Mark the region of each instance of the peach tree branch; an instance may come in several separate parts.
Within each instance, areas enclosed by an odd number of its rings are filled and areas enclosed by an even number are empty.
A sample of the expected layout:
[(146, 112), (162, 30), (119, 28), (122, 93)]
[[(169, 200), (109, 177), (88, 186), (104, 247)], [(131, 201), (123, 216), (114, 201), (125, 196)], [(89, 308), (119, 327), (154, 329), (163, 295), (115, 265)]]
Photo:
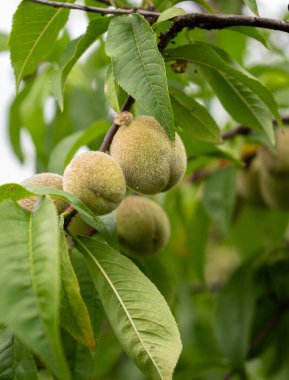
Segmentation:
[[(260, 17), (256, 17), (240, 15), (222, 14), (215, 14), (192, 13), (180, 16), (174, 18), (174, 22), (171, 28), (167, 32), (162, 35), (167, 37), (163, 39), (163, 45), (167, 46), (167, 40), (171, 40), (173, 38), (183, 29), (187, 27), (188, 29), (199, 28), (208, 30), (217, 29), (222, 29), (234, 26), (241, 26), (256, 27), (286, 32), (289, 33), (289, 22), (283, 20)], [(137, 13), (147, 17), (158, 17), (161, 13), (153, 11), (136, 8), (126, 9), (115, 9), (101, 8), (77, 4), (65, 3), (55, 1), (43, 0), (25, 0), (27, 1), (57, 8), (62, 8), (102, 14), (126, 14)]]
[(142, 15), (145, 17), (159, 17), (160, 13), (137, 8), (121, 9), (105, 8), (89, 6), (77, 4), (65, 3), (55, 1), (43, 0), (25, 0), (27, 1), (52, 7), (57, 8), (61, 8), (73, 10), (77, 10), (86, 12), (97, 13), (103, 15), (128, 15), (133, 13), (137, 13)]
[(222, 29), (234, 26), (239, 26), (256, 27), (273, 30), (281, 31), (289, 33), (289, 22), (284, 20), (240, 15), (222, 14), (213, 14), (192, 13), (174, 18), (173, 24), (167, 32), (163, 33), (162, 39), (164, 47), (166, 47), (169, 41), (176, 37), (179, 32), (186, 27), (190, 29), (198, 28), (207, 30)]
[[(176, 37), (179, 32), (185, 28), (193, 29), (198, 28), (209, 30), (216, 29), (221, 29), (233, 26), (239, 26), (258, 27), (268, 29), (281, 31), (289, 33), (289, 22), (282, 20), (258, 17), (245, 16), (241, 15), (219, 14), (213, 14), (192, 13), (173, 18), (173, 23), (167, 32), (160, 35), (160, 40), (158, 44), (159, 51), (162, 53), (172, 39)], [(53, 7), (84, 11), (98, 13), (104, 15), (123, 14), (127, 14), (137, 13), (146, 17), (151, 17), (156, 18), (161, 14), (158, 12), (137, 8), (125, 9), (115, 9), (101, 8), (89, 6), (45, 0), (26, 0), (31, 2)], [(120, 126), (113, 122), (112, 126), (106, 135), (99, 151), (106, 151), (108, 150), (114, 136)], [(250, 130), (245, 126), (240, 126), (234, 130), (226, 132), (222, 135), (224, 140), (232, 138), (239, 134), (247, 135)], [(129, 111), (134, 102), (133, 98), (129, 96), (127, 100), (123, 106), (121, 111)]]
[[(115, 122), (114, 121), (112, 125), (105, 136), (101, 146), (99, 149), (99, 151), (104, 152), (106, 152), (109, 148), (114, 136), (116, 133), (120, 125)], [(135, 101), (130, 95), (122, 107), (121, 112), (128, 111), (130, 110)]]
[[(242, 125), (236, 127), (224, 132), (222, 135), (222, 139), (224, 140), (228, 140), (233, 138), (239, 135), (247, 135), (251, 133), (251, 129), (249, 127)], [(289, 116), (286, 116), (281, 118), (284, 125), (285, 124), (289, 124)], [(273, 120), (273, 124), (276, 125), (278, 125), (277, 124), (276, 120)]]

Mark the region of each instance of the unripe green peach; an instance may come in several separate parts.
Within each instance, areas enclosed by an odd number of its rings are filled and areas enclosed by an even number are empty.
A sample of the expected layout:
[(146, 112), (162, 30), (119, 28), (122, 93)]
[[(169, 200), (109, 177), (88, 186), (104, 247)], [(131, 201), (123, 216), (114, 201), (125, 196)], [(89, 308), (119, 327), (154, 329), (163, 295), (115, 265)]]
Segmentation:
[(179, 182), (183, 177), (186, 169), (187, 161), (185, 149), (181, 139), (176, 133), (175, 141), (170, 141), (165, 131), (153, 117), (147, 116), (138, 116), (131, 121), (128, 125), (122, 125), (119, 129), (112, 142), (111, 147), (111, 154), (119, 163), (124, 173), (128, 186), (137, 191), (146, 194), (154, 194), (168, 190)]
[[(53, 173), (40, 173), (33, 176), (23, 181), (21, 185), (25, 187), (33, 185), (45, 186), (50, 187), (56, 189), (63, 190), (63, 179), (60, 175)], [(33, 208), (39, 197), (34, 196), (19, 200), (18, 203), (20, 206), (26, 209), (31, 212)], [(66, 202), (60, 199), (52, 198), (59, 214), (63, 212), (68, 206)]]
[(237, 192), (241, 199), (252, 204), (256, 206), (265, 206), (265, 204), (261, 193), (260, 184), (260, 161), (256, 156), (250, 164), (248, 168), (242, 170), (238, 173), (237, 180)]
[(78, 213), (77, 215), (73, 217), (73, 218), (69, 224), (68, 228), (67, 228), (69, 233), (70, 233), (73, 235), (77, 235), (88, 236), (94, 233), (95, 232), (94, 228), (89, 225), (85, 222), (83, 220)]
[(168, 242), (170, 234), (170, 224), (167, 216), (161, 207), (155, 202), (146, 198), (138, 196), (127, 196), (116, 210), (117, 220), (117, 232), (121, 248), (125, 253), (143, 256), (155, 253), (164, 247)]
[(273, 175), (264, 168), (262, 168), (260, 178), (260, 186), (262, 195), (265, 202), (270, 208), (277, 209), (289, 209), (289, 173), (277, 175)]
[(289, 128), (284, 128), (276, 130), (276, 148), (277, 152), (275, 153), (271, 152), (267, 147), (261, 146), (258, 151), (258, 155), (263, 167), (270, 173), (274, 175), (285, 174), (289, 174)]
[(106, 153), (91, 151), (79, 155), (74, 158), (66, 168), (63, 175), (63, 186), (64, 190), (76, 196), (85, 204), (97, 215), (104, 215), (114, 210), (119, 204), (125, 195), (126, 187), (125, 179), (122, 171), (118, 163)]

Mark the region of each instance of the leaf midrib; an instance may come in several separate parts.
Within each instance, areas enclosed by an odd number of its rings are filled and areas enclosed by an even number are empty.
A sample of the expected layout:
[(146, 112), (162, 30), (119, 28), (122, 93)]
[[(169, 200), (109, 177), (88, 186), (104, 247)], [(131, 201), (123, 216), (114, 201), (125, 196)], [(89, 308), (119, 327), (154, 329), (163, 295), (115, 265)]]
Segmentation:
[[(225, 63), (228, 67), (228, 70), (223, 70), (216, 66), (212, 65), (211, 65), (207, 62), (200, 60), (197, 59), (193, 57), (187, 57), (188, 60), (193, 62), (198, 65), (202, 66), (206, 66), (211, 69), (220, 73), (226, 74), (226, 75), (230, 76), (236, 80), (237, 80), (245, 86), (247, 86), (253, 93), (252, 89), (241, 80), (233, 75), (232, 76), (232, 71), (236, 71), (235, 70)], [(253, 80), (258, 84), (260, 85), (260, 83), (254, 79), (248, 76), (241, 72), (239, 72), (240, 75), (245, 77), (249, 80)], [(175, 56), (168, 57), (174, 59), (184, 59), (184, 57), (183, 56), (175, 55)], [(265, 101), (256, 93), (256, 94), (262, 103), (268, 107)]]
[(147, 349), (145, 344), (136, 327), (133, 320), (130, 315), (126, 307), (114, 286), (110, 279), (98, 261), (84, 244), (78, 239), (77, 240), (78, 242), (83, 248), (96, 265), (103, 276), (107, 282), (110, 286), (113, 292), (118, 300), (124, 311), (139, 340), (145, 350), (145, 351), (150, 358), (160, 377), (160, 379), (164, 380), (164, 379), (155, 361)]
[(213, 131), (198, 117), (195, 113), (194, 114), (192, 109), (191, 111), (188, 107), (172, 94), (172, 96), (176, 102), (185, 108), (185, 110), (187, 110), (191, 116), (197, 120), (204, 128), (218, 140), (220, 140), (220, 138), (219, 134), (215, 133), (214, 129)]
[(39, 304), (38, 297), (38, 292), (36, 279), (35, 272), (33, 256), (32, 231), (32, 218), (33, 220), (32, 214), (30, 214), (29, 223), (29, 247), (28, 254), (30, 271), (32, 287), (34, 291), (34, 295), (36, 307), (38, 312), (39, 319), (43, 329), (48, 339), (49, 343), (49, 349), (51, 350), (50, 346), (51, 342), (49, 338), (50, 336), (48, 329), (48, 327), (44, 322), (42, 317), (41, 308)]
[[(237, 79), (231, 75), (231, 74), (226, 71), (222, 71), (222, 70), (213, 65), (211, 65), (206, 62), (198, 60), (194, 58), (189, 58), (197, 64), (201, 66), (206, 66), (212, 70), (213, 70), (219, 73), (219, 75), (223, 77), (223, 78), (229, 85), (238, 96), (239, 98), (243, 99), (236, 90), (227, 79), (225, 75), (230, 76), (236, 80), (239, 80), (244, 86), (244, 84), (241, 80)], [(244, 101), (250, 110), (260, 126), (262, 127), (262, 125), (259, 121), (254, 111), (246, 101), (244, 98)], [(265, 104), (261, 98), (259, 96), (260, 101), (265, 105)], [(268, 135), (267, 131), (263, 129), (266, 133)], [(177, 58), (175, 57), (174, 57), (175, 59)]]
[(258, 116), (255, 111), (246, 100), (246, 98), (240, 94), (228, 79), (226, 76), (226, 75), (230, 76), (229, 74), (225, 74), (221, 71), (217, 70), (219, 74), (227, 83), (241, 100), (242, 100), (251, 112), (257, 122), (266, 133), (268, 135), (266, 130), (262, 127), (262, 125), (258, 119)]
[(26, 58), (23, 63), (19, 73), (18, 75), (17, 84), (17, 88), (22, 77), (23, 73), (28, 61), (30, 58), (35, 48), (44, 34), (50, 26), (51, 24), (54, 20), (59, 14), (59, 13), (63, 11), (61, 8), (57, 10), (53, 16), (46, 25), (45, 27), (39, 35), (38, 37), (33, 44)]
[(133, 36), (134, 38), (138, 53), (139, 53), (140, 59), (143, 66), (143, 68), (147, 78), (147, 82), (148, 82), (155, 99), (156, 103), (160, 105), (160, 110), (162, 117), (164, 121), (166, 120), (162, 107), (154, 90), (154, 86), (152, 84), (150, 80), (150, 76), (147, 71), (147, 69), (142, 56), (138, 43), (133, 23), (131, 23), (132, 27)]
[[(68, 306), (71, 311), (71, 315), (81, 335), (82, 339), (82, 341), (88, 343), (88, 344), (91, 349), (95, 349), (94, 344), (94, 342), (91, 336), (91, 334), (89, 334), (89, 340), (87, 340), (87, 331), (88, 331), (92, 332), (92, 328), (90, 318), (89, 321), (89, 325), (85, 332), (83, 331), (83, 327), (79, 321), (79, 318), (75, 317), (75, 311), (73, 307), (70, 303), (69, 297), (69, 293), (67, 292), (66, 283), (63, 279), (62, 281), (63, 285), (63, 289), (64, 295), (66, 298)], [(79, 288), (76, 290), (80, 292), (80, 289)], [(82, 306), (86, 307), (84, 303)], [(87, 314), (88, 312), (86, 308)]]

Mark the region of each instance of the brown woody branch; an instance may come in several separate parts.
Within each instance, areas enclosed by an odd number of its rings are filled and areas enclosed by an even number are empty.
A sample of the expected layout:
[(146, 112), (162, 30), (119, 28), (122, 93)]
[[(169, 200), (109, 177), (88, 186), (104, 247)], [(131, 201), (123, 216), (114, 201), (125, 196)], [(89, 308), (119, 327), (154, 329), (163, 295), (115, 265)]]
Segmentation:
[(77, 214), (77, 211), (70, 205), (65, 211), (62, 215), (64, 218), (64, 224), (63, 226), (65, 230), (69, 225), (73, 219)]
[[(251, 133), (251, 129), (250, 128), (243, 125), (241, 125), (226, 131), (222, 134), (222, 139), (225, 140), (231, 139), (239, 135), (247, 135)], [(282, 117), (282, 120), (283, 124), (289, 124), (289, 116), (284, 116), (286, 117)], [(276, 125), (277, 125), (277, 121), (275, 120), (273, 120), (273, 124)]]
[[(214, 14), (192, 13), (180, 16), (174, 18), (174, 22), (171, 28), (164, 35), (163, 42), (166, 46), (168, 41), (172, 39), (183, 29), (187, 27), (188, 29), (199, 28), (208, 30), (217, 29), (221, 29), (234, 26), (241, 26), (256, 27), (273, 30), (283, 31), (289, 33), (289, 22), (282, 20), (268, 18), (226, 14)], [(158, 17), (161, 13), (137, 8), (125, 9), (113, 9), (101, 8), (89, 6), (45, 0), (28, 0), (28, 1), (40, 4), (57, 8), (64, 8), (73, 10), (77, 10), (102, 14), (126, 14), (137, 13), (147, 17)]]
[(188, 181), (193, 184), (201, 182), (209, 177), (212, 173), (213, 172), (208, 170), (202, 169), (201, 169), (194, 172), (189, 176)]
[[(236, 127), (224, 132), (222, 135), (222, 139), (225, 140), (233, 139), (234, 138), (241, 135), (245, 136), (250, 134), (252, 130), (250, 128), (243, 125), (240, 125)], [(213, 172), (205, 169), (199, 169), (194, 172), (189, 176), (188, 181), (191, 183), (198, 183), (208, 178), (212, 173)], [(248, 164), (252, 160), (255, 155), (255, 154), (246, 157), (246, 160), (244, 160), (245, 164)], [(282, 122), (285, 124), (289, 124), (289, 116), (284, 116), (286, 117), (282, 117)], [(277, 126), (277, 121), (273, 119), (273, 124)], [(195, 157), (191, 157), (192, 160)]]
[(167, 45), (169, 41), (176, 37), (179, 32), (186, 27), (190, 29), (198, 28), (207, 30), (222, 29), (234, 26), (238, 26), (257, 27), (265, 29), (276, 30), (289, 33), (289, 21), (268, 18), (226, 14), (214, 14), (192, 13), (176, 17), (170, 29), (162, 35), (164, 44)]
[[(114, 122), (109, 130), (106, 135), (99, 150), (99, 151), (104, 152), (106, 152), (109, 148), (113, 138), (117, 131), (120, 125)], [(131, 96), (129, 96), (123, 106), (121, 110), (121, 112), (128, 111), (130, 110), (135, 101)]]
[(241, 125), (241, 126), (236, 127), (224, 132), (222, 135), (222, 139), (225, 140), (231, 139), (239, 135), (246, 135), (250, 134), (251, 130), (251, 129), (245, 126)]
[(161, 13), (146, 10), (137, 8), (121, 9), (104, 8), (89, 6), (82, 5), (78, 4), (64, 3), (55, 1), (43, 0), (25, 0), (35, 3), (53, 7), (56, 8), (61, 8), (73, 10), (77, 10), (86, 12), (97, 13), (103, 15), (111, 15), (115, 14), (120, 15), (128, 15), (133, 13), (137, 13), (142, 15), (145, 17), (158, 17)]

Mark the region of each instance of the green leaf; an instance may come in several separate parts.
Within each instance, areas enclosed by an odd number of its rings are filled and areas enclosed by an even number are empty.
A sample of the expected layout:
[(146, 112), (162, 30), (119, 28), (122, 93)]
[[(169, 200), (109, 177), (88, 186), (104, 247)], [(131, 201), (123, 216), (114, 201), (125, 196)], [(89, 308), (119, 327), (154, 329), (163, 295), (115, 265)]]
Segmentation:
[(3, 33), (0, 33), (0, 52), (5, 51), (7, 51), (9, 47), (8, 46), (8, 35)]
[[(20, 82), (25, 76), (34, 72), (38, 64), (46, 58), (52, 50), (57, 39), (59, 32), (66, 23), (68, 16), (68, 10), (60, 8), (47, 7), (43, 5), (32, 3), (28, 1), (22, 1), (13, 17), (12, 31), (10, 37), (11, 62), (13, 66), (16, 79), (16, 87), (18, 90)], [(64, 3), (71, 3), (75, 0), (63, 0)]]
[(0, 326), (0, 380), (38, 380), (37, 372), (35, 364), (31, 354), (25, 346), (4, 326)]
[(98, 38), (101, 35), (107, 30), (109, 23), (111, 19), (102, 17), (92, 20), (89, 24), (86, 31), (83, 35), (69, 43), (62, 56), (60, 62), (59, 67), (57, 71), (52, 79), (52, 91), (58, 101), (61, 110), (63, 110), (63, 93), (67, 78), (71, 70), (77, 61), (82, 55)]
[(35, 185), (27, 186), (28, 191), (20, 185), (12, 183), (0, 186), (0, 201), (3, 201), (7, 199), (19, 200), (20, 199), (29, 196), (38, 195), (42, 196), (45, 195), (49, 195), (63, 200), (67, 202), (72, 205), (74, 209), (78, 212), (83, 220), (88, 224), (93, 227), (113, 246), (117, 248), (118, 245), (115, 226), (113, 224), (114, 216), (110, 216), (110, 214), (103, 216), (97, 216), (85, 205), (76, 197), (69, 193), (56, 189), (44, 186)]
[(96, 290), (91, 276), (86, 264), (84, 257), (80, 252), (73, 248), (70, 255), (71, 261), (79, 283), (81, 291), (81, 294), (89, 312), (95, 339), (98, 341), (98, 339), (101, 329), (102, 324), (104, 317), (104, 313), (99, 296)]
[(221, 73), (205, 68), (201, 69), (224, 107), (235, 120), (260, 132), (270, 144), (274, 143), (272, 116), (268, 109), (260, 100), (248, 87), (229, 75)]
[(218, 52), (227, 63), (232, 64), (233, 60), (236, 60), (239, 65), (240, 63), (242, 68), (243, 67), (247, 52), (248, 38), (242, 33), (237, 33), (236, 31), (230, 30), (230, 27), (217, 31), (215, 45), (211, 46)]
[(119, 344), (115, 335), (112, 330), (108, 330), (105, 334), (101, 334), (98, 344), (99, 349), (98, 349), (93, 372), (93, 378), (98, 379), (105, 378), (107, 374), (112, 372), (115, 367), (123, 354), (123, 350)]
[(285, 210), (274, 210), (265, 208), (251, 207), (245, 207), (242, 205), (241, 212), (233, 226), (230, 238), (239, 254), (246, 259), (257, 252), (269, 252), (284, 244), (284, 235), (288, 221), (288, 212)]
[(35, 78), (31, 86), (19, 106), (19, 112), (22, 124), (24, 125), (29, 132), (31, 136), (36, 149), (38, 160), (45, 165), (47, 160), (47, 127), (44, 115), (44, 103), (49, 94), (50, 71), (48, 70), (40, 73)]
[(22, 123), (20, 110), (22, 101), (24, 100), (30, 90), (30, 86), (25, 86), (23, 90), (17, 94), (10, 105), (9, 112), (9, 138), (14, 152), (21, 162), (25, 161), (24, 160), (24, 156), (21, 145), (20, 140), (20, 135), (22, 126), (23, 127)]
[(193, 99), (189, 97), (181, 91), (174, 88), (170, 88), (171, 102), (173, 107), (176, 124), (180, 126), (192, 139), (210, 143), (221, 143), (222, 141), (221, 134), (218, 126), (206, 108)]
[(264, 36), (258, 29), (249, 27), (239, 26), (233, 26), (235, 27), (231, 27), (227, 28), (227, 30), (231, 30), (245, 35), (258, 41), (259, 42), (268, 49), (271, 49), (267, 40)]
[(33, 196), (33, 193), (29, 191), (20, 185), (11, 183), (12, 184), (7, 184), (0, 186), (0, 202), (2, 202), (9, 199), (15, 201), (19, 200), (26, 197)]
[(262, 83), (263, 81), (275, 94), (277, 91), (277, 100), (278, 98), (278, 91), (283, 89), (287, 92), (289, 81), (289, 72), (288, 65), (286, 61), (279, 61), (269, 65), (265, 64), (257, 64), (250, 68), (250, 72), (254, 75), (262, 79)]
[(205, 277), (205, 272), (206, 250), (209, 233), (210, 222), (207, 214), (204, 209), (204, 206), (199, 202), (196, 206), (190, 225), (190, 232), (188, 235), (188, 244), (190, 248), (190, 260), (192, 264), (193, 269), (198, 276), (200, 280), (204, 281)]
[(99, 239), (80, 238), (75, 240), (78, 248), (84, 255), (91, 273), (108, 318), (116, 334), (124, 349), (139, 368), (149, 379), (167, 380), (172, 379), (172, 374), (181, 351), (181, 341), (176, 323), (163, 297), (156, 288), (130, 260), (113, 249)]
[(117, 94), (117, 85), (113, 71), (112, 66), (113, 65), (109, 65), (106, 75), (105, 88), (105, 95), (108, 102), (110, 106), (114, 111), (119, 112), (120, 112), (120, 107)]
[(203, 202), (205, 209), (212, 220), (220, 230), (222, 233), (227, 234), (229, 229), (232, 217), (235, 202), (236, 192), (236, 170), (232, 168), (223, 168), (212, 174), (208, 179), (205, 184)]
[[(107, 4), (100, 2), (102, 1), (94, 0), (84, 0), (84, 4), (88, 6), (96, 6), (100, 8), (106, 8), (107, 6)], [(86, 12), (85, 16), (89, 19), (87, 20), (92, 20), (96, 18), (99, 18), (104, 17), (101, 14), (93, 12)], [(122, 1), (118, 2), (121, 8), (122, 4)]]
[(149, 24), (139, 15), (128, 15), (114, 18), (109, 25), (106, 46), (106, 53), (112, 60), (113, 69), (116, 80), (125, 91), (134, 98), (145, 111), (156, 119), (166, 131), (170, 138), (174, 139), (174, 119), (169, 97), (164, 62), (156, 43), (156, 36)]
[(255, 15), (259, 16), (257, 1), (255, 0), (244, 0), (244, 1), (249, 8)]
[(177, 16), (183, 15), (187, 13), (181, 8), (176, 7), (172, 7), (172, 8), (167, 9), (161, 13), (157, 20), (155, 24), (168, 20)]
[[(157, 9), (165, 9), (169, 6), (171, 6), (180, 3), (180, 1), (178, 0), (162, 1), (164, 0), (154, 0), (154, 5), (155, 5)], [(201, 6), (205, 9), (210, 13), (214, 13), (213, 9), (211, 7), (208, 3), (207, 0), (193, 0), (191, 1)]]
[[(193, 2), (198, 4), (202, 6), (204, 8), (210, 13), (214, 13), (214, 12), (212, 8), (207, 2), (206, 0), (193, 0)], [(175, 0), (175, 2), (178, 2), (178, 0)]]
[(89, 314), (80, 292), (79, 283), (71, 263), (63, 231), (62, 230), (60, 237), (60, 252), (61, 268), (62, 290), (61, 313), (61, 321), (62, 327), (66, 330), (79, 342), (87, 346), (94, 351), (95, 349), (95, 345), (94, 336)]
[(186, 150), (188, 154), (188, 160), (191, 161), (200, 156), (208, 157), (225, 159), (231, 161), (237, 165), (242, 167), (242, 162), (236, 154), (237, 152), (235, 151), (226, 144), (218, 145), (211, 144), (193, 140), (191, 138), (188, 142), (188, 137), (187, 133), (180, 131), (180, 135), (185, 143)]
[(59, 313), (60, 273), (58, 239), (59, 235), (57, 211), (53, 203), (45, 197), (33, 213), (26, 212), (13, 202), (9, 200), (0, 203), (0, 288), (5, 289), (0, 298), (0, 318), (17, 337), (44, 361), (59, 380), (71, 379), (69, 373), (62, 349), (59, 333)]
[(254, 316), (255, 306), (256, 290), (253, 278), (254, 273), (250, 265), (246, 264), (236, 271), (230, 280), (221, 291), (216, 312), (216, 331), (219, 345), (226, 356), (231, 362), (234, 367), (241, 368), (246, 359), (250, 336), (252, 321)]
[[(230, 66), (222, 57), (216, 49), (205, 43), (198, 42), (190, 45), (184, 45), (177, 48), (169, 50), (166, 56), (166, 60), (186, 59), (200, 66), (204, 73), (206, 78), (210, 83), (223, 104), (236, 120), (262, 132), (272, 144), (274, 141), (273, 127), (269, 115), (268, 109), (272, 112), (279, 124), (282, 125), (277, 103), (267, 88), (263, 86), (260, 82)], [(242, 108), (242, 112), (238, 111), (239, 103)], [(225, 85), (226, 91), (221, 87)]]
[(103, 121), (97, 121), (91, 125), (83, 131), (74, 133), (66, 137), (59, 142), (55, 147), (51, 153), (48, 168), (50, 172), (62, 174), (65, 168), (69, 163), (78, 149), (83, 146), (87, 145), (93, 141), (98, 137), (103, 134), (109, 129), (110, 123)]
[(133, 257), (133, 261), (144, 274), (147, 277), (151, 280), (161, 293), (164, 297), (168, 304), (169, 305), (173, 304), (173, 301), (175, 301), (175, 288), (173, 279), (172, 274), (168, 269), (165, 262), (164, 263), (163, 258), (158, 255), (150, 255), (146, 257)]

